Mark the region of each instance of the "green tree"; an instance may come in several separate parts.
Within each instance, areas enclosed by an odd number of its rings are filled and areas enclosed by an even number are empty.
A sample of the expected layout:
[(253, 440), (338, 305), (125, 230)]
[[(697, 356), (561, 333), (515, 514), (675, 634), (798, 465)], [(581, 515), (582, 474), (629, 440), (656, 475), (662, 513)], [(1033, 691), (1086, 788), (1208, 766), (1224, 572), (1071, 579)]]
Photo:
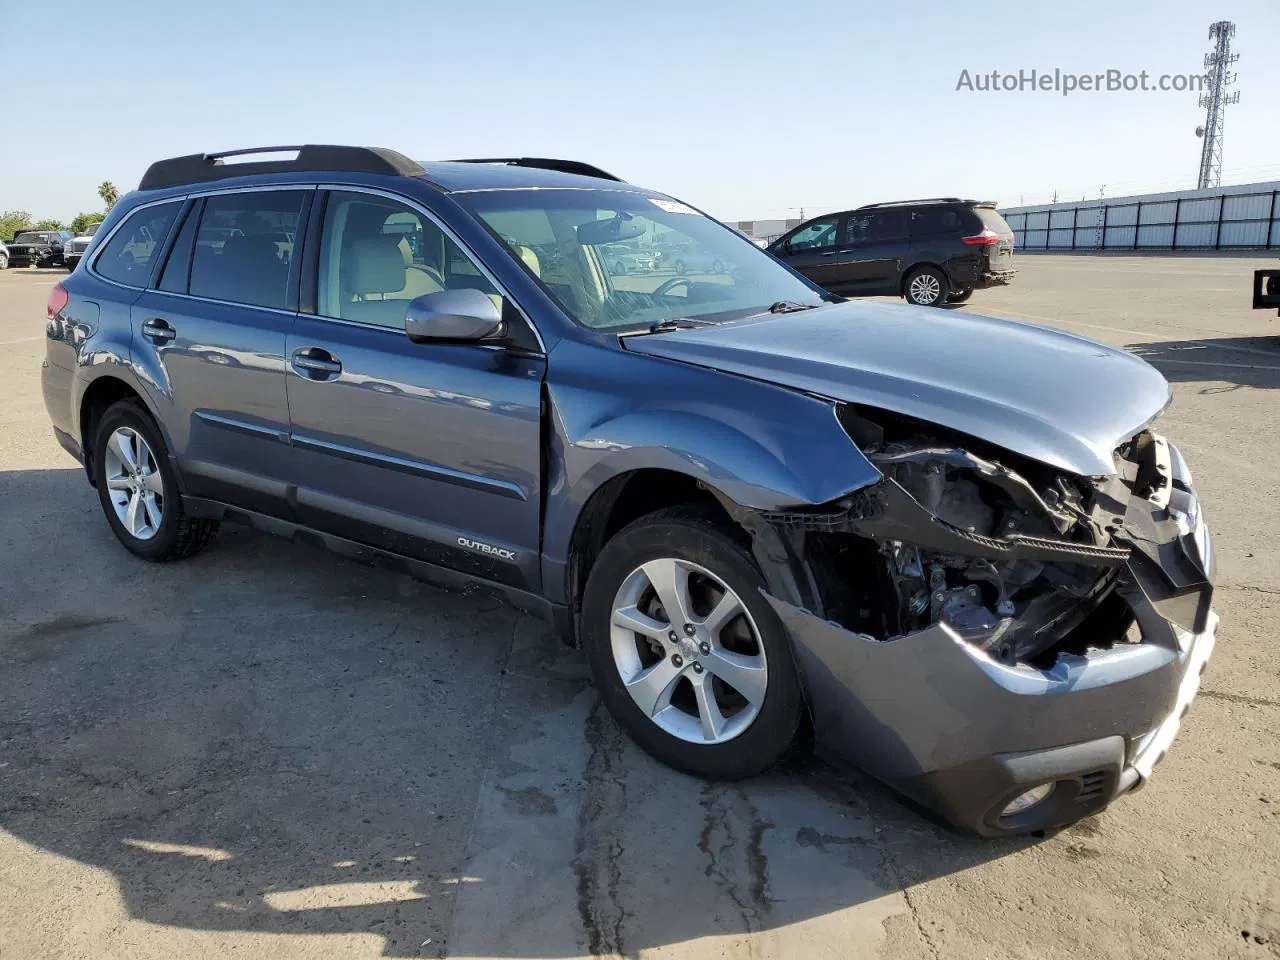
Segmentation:
[(104, 181), (98, 188), (98, 194), (103, 201), (107, 211), (110, 211), (120, 197), (119, 192), (112, 182), (108, 181)]
[(81, 212), (71, 222), (70, 229), (78, 235), (82, 234), (91, 224), (104, 220), (106, 216), (102, 213), (96, 212)]
[(35, 228), (39, 230), (59, 230), (63, 229), (63, 224), (59, 221), (55, 219), (44, 219), (39, 221), (35, 224)]
[(10, 210), (0, 213), (0, 240), (10, 240), (20, 231), (31, 228), (32, 224), (31, 215), (25, 211)]

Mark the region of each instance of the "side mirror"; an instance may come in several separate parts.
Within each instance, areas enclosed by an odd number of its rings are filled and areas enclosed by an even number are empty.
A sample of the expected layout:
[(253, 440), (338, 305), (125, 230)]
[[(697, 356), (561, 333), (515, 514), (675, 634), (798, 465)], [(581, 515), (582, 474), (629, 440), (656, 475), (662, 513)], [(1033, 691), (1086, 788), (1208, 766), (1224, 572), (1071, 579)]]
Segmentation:
[(500, 333), (503, 325), (499, 309), (488, 295), (476, 289), (457, 289), (425, 294), (410, 301), (406, 310), (405, 331), (411, 341), (417, 343), (444, 341), (480, 341)]

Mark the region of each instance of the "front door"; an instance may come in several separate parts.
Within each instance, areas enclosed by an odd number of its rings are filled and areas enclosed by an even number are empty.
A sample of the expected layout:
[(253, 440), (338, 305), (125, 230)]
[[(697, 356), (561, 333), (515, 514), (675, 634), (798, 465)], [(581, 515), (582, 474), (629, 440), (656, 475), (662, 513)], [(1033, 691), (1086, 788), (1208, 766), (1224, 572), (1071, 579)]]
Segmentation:
[[(540, 352), (501, 344), (413, 344), (405, 334), (405, 309), (413, 297), (445, 289), (473, 287), (501, 299), (484, 270), (424, 210), (403, 200), (371, 193), (335, 191), (327, 195), (316, 254), (315, 314), (300, 313), (286, 344), (297, 513), (302, 522), (348, 538), (523, 589), (539, 587), (541, 388), (546, 362)], [(526, 322), (512, 304), (504, 303), (509, 326)]]

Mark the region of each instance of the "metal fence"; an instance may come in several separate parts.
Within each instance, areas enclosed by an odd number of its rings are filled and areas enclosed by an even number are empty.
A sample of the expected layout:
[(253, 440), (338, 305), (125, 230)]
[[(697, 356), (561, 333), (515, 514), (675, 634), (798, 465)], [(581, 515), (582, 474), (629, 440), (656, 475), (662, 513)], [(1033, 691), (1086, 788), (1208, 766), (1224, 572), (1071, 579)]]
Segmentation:
[(1179, 250), (1280, 249), (1280, 182), (1080, 202), (1000, 211), (1016, 235), (1016, 245), (1024, 250)]

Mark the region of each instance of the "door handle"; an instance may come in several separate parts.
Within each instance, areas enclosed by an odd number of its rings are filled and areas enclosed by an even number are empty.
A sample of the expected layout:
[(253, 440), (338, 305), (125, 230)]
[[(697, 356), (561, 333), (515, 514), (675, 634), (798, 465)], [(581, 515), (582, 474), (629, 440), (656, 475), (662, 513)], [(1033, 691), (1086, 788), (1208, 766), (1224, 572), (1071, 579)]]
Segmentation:
[(141, 324), (141, 332), (144, 337), (156, 344), (172, 341), (176, 338), (176, 331), (166, 320), (159, 318), (150, 318)]
[(294, 369), (304, 376), (318, 380), (325, 380), (334, 378), (342, 372), (342, 365), (334, 356), (324, 349), (316, 347), (307, 347), (296, 350), (291, 357), (291, 363)]

